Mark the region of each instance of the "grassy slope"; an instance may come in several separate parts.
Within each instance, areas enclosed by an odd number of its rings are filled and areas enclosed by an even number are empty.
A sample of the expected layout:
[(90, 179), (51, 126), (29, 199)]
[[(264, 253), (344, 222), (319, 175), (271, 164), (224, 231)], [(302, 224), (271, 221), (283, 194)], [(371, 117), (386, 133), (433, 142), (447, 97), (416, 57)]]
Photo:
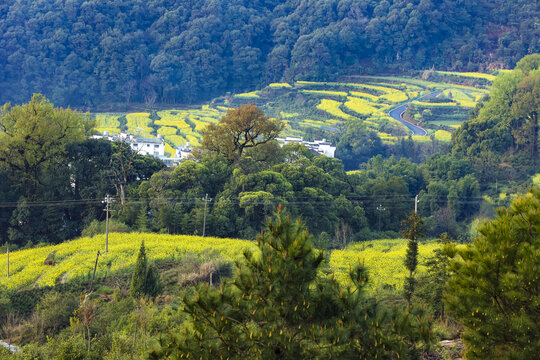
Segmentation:
[[(104, 235), (99, 235), (92, 238), (81, 238), (61, 244), (17, 251), (10, 254), (10, 278), (6, 279), (6, 256), (2, 256), (0, 260), (0, 284), (10, 289), (18, 289), (29, 287), (51, 286), (60, 283), (80, 279), (88, 279), (91, 275), (95, 262), (97, 251), (104, 251), (105, 243)], [(188, 254), (211, 259), (217, 257), (232, 261), (241, 257), (245, 248), (255, 248), (255, 243), (244, 240), (176, 235), (146, 234), (133, 233), (127, 234), (114, 233), (109, 235), (109, 252), (100, 256), (96, 277), (102, 277), (118, 272), (129, 271), (134, 264), (141, 241), (144, 240), (147, 250), (147, 256), (150, 262), (166, 260), (178, 260)], [(45, 265), (44, 261), (52, 251), (56, 251), (55, 257), (56, 265)]]
[[(256, 243), (247, 240), (227, 239), (179, 235), (143, 234), (138, 233), (124, 234), (114, 233), (109, 236), (109, 253), (100, 256), (96, 278), (102, 278), (113, 274), (130, 272), (135, 261), (141, 240), (145, 241), (149, 262), (155, 262), (169, 260), (180, 260), (187, 255), (194, 256), (202, 260), (209, 261), (219, 258), (230, 261), (242, 258), (244, 249), (249, 248), (255, 251)], [(10, 256), (11, 277), (6, 280), (6, 256), (0, 257), (0, 284), (11, 290), (33, 287), (50, 286), (60, 283), (80, 280), (89, 281), (93, 268), (97, 251), (104, 251), (104, 235), (99, 235), (92, 238), (82, 238), (61, 244), (12, 252)], [(373, 290), (380, 289), (386, 284), (400, 289), (406, 274), (403, 264), (406, 248), (406, 240), (399, 239), (395, 240), (375, 240), (351, 245), (345, 250), (336, 250), (331, 253), (329, 263), (331, 269), (342, 284), (348, 284), (348, 273), (351, 266), (360, 261), (368, 268), (370, 276), (369, 288)], [(440, 245), (436, 243), (420, 243), (420, 264)], [(55, 257), (56, 265), (45, 265), (44, 261), (52, 251), (56, 251)], [(423, 267), (419, 266), (419, 271), (423, 271)]]

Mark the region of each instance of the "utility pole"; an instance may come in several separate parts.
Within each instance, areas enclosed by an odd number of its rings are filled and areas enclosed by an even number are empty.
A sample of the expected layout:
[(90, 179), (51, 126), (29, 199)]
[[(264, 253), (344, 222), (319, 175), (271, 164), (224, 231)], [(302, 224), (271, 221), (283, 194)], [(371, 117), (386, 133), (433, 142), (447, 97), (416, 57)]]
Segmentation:
[(112, 199), (111, 199), (110, 195), (106, 195), (104, 202), (106, 203), (106, 208), (103, 210), (106, 211), (106, 231), (105, 248), (105, 252), (108, 253), (108, 239), (109, 219), (109, 207)]
[(383, 204), (379, 204), (378, 208), (377, 206), (377, 211), (379, 212), (378, 221), (378, 230), (381, 231), (381, 226), (382, 212), (386, 210), (382, 205)]
[(417, 212), (417, 206), (419, 201), (418, 199), (418, 195), (416, 195), (415, 198), (414, 202), (415, 201), (414, 207), (415, 209), (414, 211), (416, 215)]
[(203, 230), (202, 237), (205, 237), (205, 228), (206, 224), (207, 206), (208, 202), (212, 201), (212, 199), (208, 199), (208, 194), (206, 193), (205, 197), (202, 199), (205, 203), (204, 209), (203, 226)]

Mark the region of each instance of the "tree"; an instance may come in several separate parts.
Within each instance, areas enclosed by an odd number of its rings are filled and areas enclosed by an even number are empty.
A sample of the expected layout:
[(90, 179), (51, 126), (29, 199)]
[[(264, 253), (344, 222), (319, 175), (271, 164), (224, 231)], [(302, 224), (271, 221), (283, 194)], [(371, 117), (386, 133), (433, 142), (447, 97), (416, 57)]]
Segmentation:
[(145, 248), (143, 240), (140, 247), (137, 258), (134, 271), (132, 275), (130, 290), (131, 296), (135, 298), (140, 298), (144, 295), (145, 285), (147, 270), (147, 261)]
[(113, 144), (113, 153), (110, 158), (110, 167), (113, 178), (113, 183), (116, 189), (117, 194), (120, 198), (122, 206), (125, 204), (125, 190), (129, 180), (131, 170), (134, 166), (135, 158), (138, 152), (132, 151), (128, 143), (121, 141)]
[(446, 252), (452, 258), (450, 268), (452, 275), (447, 284), (444, 294), (444, 300), (448, 310), (458, 319), (465, 328), (462, 338), (466, 345), (466, 359), (531, 359), (537, 357), (540, 352), (540, 325), (538, 318), (540, 311), (540, 258), (538, 254), (540, 250), (540, 189), (536, 188), (528, 194), (515, 200), (508, 209), (499, 208), (497, 218), (482, 225), (473, 243), (466, 247), (447, 246)]
[(409, 271), (409, 275), (405, 281), (404, 291), (409, 307), (411, 304), (411, 298), (414, 291), (416, 281), (415, 280), (414, 275), (418, 262), (418, 240), (424, 237), (425, 231), (423, 222), (418, 213), (414, 211), (403, 223), (405, 229), (401, 231), (405, 238), (409, 239), (408, 244), (405, 261), (404, 262), (405, 266)]
[(257, 239), (258, 252), (245, 251), (243, 263), (237, 263), (237, 271), (233, 279), (224, 281), (218, 289), (203, 283), (197, 286), (193, 295), (184, 299), (184, 311), (189, 315), (182, 332), (161, 337), (160, 344), (150, 355), (150, 359), (197, 358), (272, 359), (367, 358), (372, 359), (408, 358), (419, 355), (409, 352), (417, 349), (418, 341), (430, 342), (429, 324), (422, 314), (417, 317), (409, 313), (385, 310), (372, 299), (367, 298), (363, 290), (368, 279), (366, 271), (360, 264), (351, 270), (352, 287), (342, 288), (333, 277), (320, 276), (323, 254), (313, 248), (309, 235), (300, 221), (293, 221), (281, 208)]
[(513, 117), (524, 123), (518, 128), (513, 131), (522, 136), (517, 136), (516, 142), (528, 144), (530, 157), (531, 161), (534, 165), (538, 156), (538, 139), (540, 127), (538, 117), (540, 113), (540, 74), (528, 76), (519, 83), (514, 97), (511, 109)]
[(141, 207), (136, 220), (136, 226), (138, 231), (141, 232), (150, 232), (149, 225), (148, 213), (148, 209), (146, 205), (145, 205)]
[(19, 177), (18, 185), (27, 194), (37, 186), (43, 185), (44, 169), (60, 167), (66, 156), (66, 146), (70, 143), (82, 140), (85, 134), (85, 120), (81, 114), (69, 109), (55, 108), (43, 95), (35, 94), (29, 103), (12, 107), (10, 104), (5, 104), (0, 111), (0, 166)]
[(202, 147), (208, 150), (222, 154), (231, 161), (237, 160), (241, 157), (244, 150), (248, 148), (255, 147), (275, 139), (284, 128), (284, 123), (278, 119), (272, 119), (264, 115), (263, 111), (259, 109), (252, 103), (230, 110), (226, 114), (219, 122), (210, 124), (203, 133), (202, 143)]
[(146, 252), (143, 240), (141, 244), (131, 281), (130, 292), (131, 296), (136, 299), (139, 299), (145, 296), (155, 297), (160, 294), (163, 290), (159, 272), (157, 270), (154, 265), (148, 265), (147, 263)]
[(427, 270), (418, 280), (416, 289), (414, 295), (421, 299), (424, 302), (430, 305), (436, 316), (437, 316), (444, 320), (445, 319), (445, 308), (443, 300), (443, 293), (444, 287), (450, 275), (448, 268), (450, 260), (444, 250), (444, 246), (450, 243), (450, 238), (447, 233), (442, 233), (440, 237), (440, 242), (443, 246), (440, 248), (434, 250), (433, 255), (426, 260), (425, 265)]
[(132, 182), (143, 180), (149, 180), (152, 174), (153, 174), (166, 166), (159, 158), (151, 156), (146, 156), (140, 155), (137, 151), (133, 151), (128, 143), (124, 141), (117, 141), (112, 144), (112, 152), (110, 159), (109, 169), (113, 184), (120, 199), (122, 205), (125, 205), (126, 187)]
[(348, 121), (346, 131), (340, 138), (336, 148), (336, 157), (342, 160), (346, 170), (355, 170), (359, 168), (359, 165), (367, 161), (374, 156), (378, 154), (384, 153), (385, 150), (381, 140), (375, 132), (369, 131), (361, 121)]

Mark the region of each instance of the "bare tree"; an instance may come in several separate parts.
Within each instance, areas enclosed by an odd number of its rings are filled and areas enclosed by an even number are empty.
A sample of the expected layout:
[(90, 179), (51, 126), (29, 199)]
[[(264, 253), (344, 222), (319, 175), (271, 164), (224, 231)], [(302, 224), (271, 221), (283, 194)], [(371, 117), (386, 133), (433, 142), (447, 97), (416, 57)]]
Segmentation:
[(131, 81), (127, 81), (123, 86), (124, 96), (128, 105), (130, 102), (131, 98), (135, 92), (136, 87), (137, 83), (136, 80), (129, 80)]
[(352, 241), (352, 230), (350, 226), (345, 222), (342, 222), (336, 227), (335, 231), (335, 235), (333, 241), (333, 245), (338, 248), (343, 249)]
[(123, 206), (125, 203), (125, 189), (128, 183), (129, 174), (133, 167), (135, 158), (139, 151), (132, 151), (128, 143), (124, 141), (115, 142), (115, 151), (111, 157), (110, 164), (110, 168), (113, 179), (113, 184)]

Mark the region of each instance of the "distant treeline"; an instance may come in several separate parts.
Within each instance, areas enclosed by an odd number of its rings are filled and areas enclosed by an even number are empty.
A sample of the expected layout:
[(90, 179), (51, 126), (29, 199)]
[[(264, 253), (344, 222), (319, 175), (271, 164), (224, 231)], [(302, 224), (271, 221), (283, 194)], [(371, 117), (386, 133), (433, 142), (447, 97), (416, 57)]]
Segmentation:
[(537, 10), (534, 2), (521, 0), (510, 2), (499, 0), (409, 0), (357, 0), (263, 0), (248, 1), (242, 0), (153, 0), (145, 1), (123, 0), (105, 2), (97, 0), (37, 1), (0, 2), (0, 102), (24, 103), (36, 92), (41, 92), (56, 104), (84, 109), (105, 109), (119, 104), (190, 103), (209, 99), (229, 91), (252, 89), (271, 82), (299, 79), (323, 80), (341, 74), (360, 74), (380, 72), (398, 72), (435, 67), (443, 69), (484, 70), (491, 66), (512, 67), (524, 55), (540, 51)]

